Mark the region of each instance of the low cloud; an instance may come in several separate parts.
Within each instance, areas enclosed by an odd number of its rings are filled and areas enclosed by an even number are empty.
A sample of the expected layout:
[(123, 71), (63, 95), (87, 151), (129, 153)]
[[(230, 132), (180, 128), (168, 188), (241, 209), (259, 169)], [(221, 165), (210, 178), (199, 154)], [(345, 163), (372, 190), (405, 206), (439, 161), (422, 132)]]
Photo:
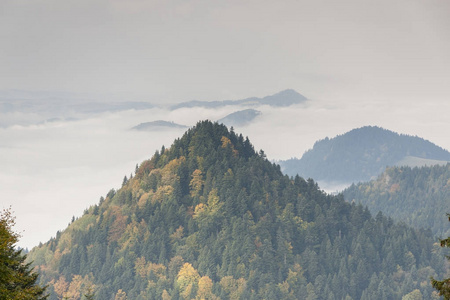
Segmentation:
[[(186, 108), (171, 111), (159, 108), (102, 113), (88, 117), (79, 115), (79, 120), (47, 122), (24, 126), (18, 125), (0, 129), (0, 179), (2, 206), (7, 207), (11, 205), (17, 217), (17, 230), (23, 232), (19, 245), (30, 248), (41, 242), (45, 242), (59, 230), (64, 229), (73, 216), (82, 216), (83, 210), (94, 204), (112, 188), (119, 188), (123, 178), (133, 172), (136, 165), (149, 158), (163, 145), (168, 146), (184, 133), (184, 129), (170, 129), (163, 132), (141, 132), (129, 130), (140, 123), (158, 120), (165, 120), (193, 127), (197, 121), (207, 119), (215, 121), (243, 107), (228, 106), (220, 109)], [(270, 160), (278, 160), (299, 157), (319, 139), (336, 136), (357, 127), (375, 125), (402, 133), (421, 136), (449, 150), (447, 111), (450, 111), (450, 104), (423, 104), (419, 107), (381, 102), (336, 104), (330, 101), (313, 100), (297, 106), (276, 108), (267, 106), (256, 107), (262, 113), (249, 126), (235, 127), (235, 131), (249, 137), (256, 150), (263, 149)], [(18, 121), (25, 115), (16, 114)], [(15, 116), (10, 116), (10, 121), (14, 121)]]

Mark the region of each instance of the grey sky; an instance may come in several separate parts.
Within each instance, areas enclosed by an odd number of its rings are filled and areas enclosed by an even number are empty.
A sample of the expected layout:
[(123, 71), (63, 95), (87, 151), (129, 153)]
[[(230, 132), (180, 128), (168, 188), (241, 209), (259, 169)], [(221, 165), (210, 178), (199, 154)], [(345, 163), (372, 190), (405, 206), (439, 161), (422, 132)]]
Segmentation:
[(412, 99), (447, 98), (450, 93), (450, 17), (450, 2), (446, 0), (363, 1), (359, 0), (291, 1), (224, 1), (64, 0), (42, 0), (38, 1), (4, 0), (0, 4), (0, 89), (57, 90), (76, 92), (123, 93), (124, 97), (155, 101), (208, 100), (262, 96), (287, 88), (292, 88), (313, 98), (334, 96), (341, 99), (370, 97), (390, 101), (397, 98)]

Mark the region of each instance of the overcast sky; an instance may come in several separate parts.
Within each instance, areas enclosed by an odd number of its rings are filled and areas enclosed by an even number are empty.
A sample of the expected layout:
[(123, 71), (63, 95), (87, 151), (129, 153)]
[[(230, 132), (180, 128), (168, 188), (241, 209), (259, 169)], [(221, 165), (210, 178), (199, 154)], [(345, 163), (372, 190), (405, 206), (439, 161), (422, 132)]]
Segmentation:
[(123, 93), (124, 97), (135, 97), (150, 101), (215, 100), (267, 95), (286, 88), (292, 88), (313, 98), (327, 97), (364, 99), (373, 98), (392, 101), (398, 98), (413, 100), (448, 99), (450, 92), (450, 2), (446, 0), (389, 0), (367, 1), (362, 0), (274, 1), (256, 0), (252, 1), (146, 0), (1, 0), (0, 5), (0, 89), (56, 90), (74, 92)]
[[(47, 0), (0, 0), (0, 91), (15, 89), (61, 95), (74, 93), (106, 101), (114, 99), (172, 103), (190, 100), (222, 100), (271, 95), (283, 89), (292, 88), (311, 99), (310, 103), (292, 108), (261, 108), (262, 116), (246, 128), (237, 128), (259, 148), (264, 149), (270, 159), (284, 159), (302, 155), (317, 139), (334, 136), (364, 125), (377, 125), (399, 132), (423, 137), (450, 150), (450, 120), (450, 0), (308, 1), (241, 1)], [(161, 109), (81, 116), (77, 121), (46, 123), (37, 125), (0, 128), (0, 207), (12, 206), (17, 218), (18, 230), (25, 230), (20, 245), (30, 247), (45, 241), (67, 225), (72, 215), (80, 216), (85, 208), (95, 203), (112, 188), (119, 188), (124, 175), (130, 173), (136, 164), (149, 157), (164, 144), (168, 146), (183, 130), (147, 134), (127, 131), (130, 127), (142, 122), (163, 119), (191, 126), (200, 118), (219, 119), (235, 109), (230, 107), (219, 110), (168, 111)], [(9, 113), (0, 111), (0, 123), (42, 119), (35, 113)]]

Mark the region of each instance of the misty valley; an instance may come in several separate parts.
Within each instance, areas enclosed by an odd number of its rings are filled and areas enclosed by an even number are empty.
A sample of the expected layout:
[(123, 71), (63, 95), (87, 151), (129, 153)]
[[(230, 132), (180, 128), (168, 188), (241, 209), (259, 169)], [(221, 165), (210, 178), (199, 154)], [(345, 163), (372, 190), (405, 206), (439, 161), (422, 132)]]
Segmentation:
[(441, 300), (450, 300), (450, 0), (375, 0), (191, 1), (137, 0), (0, 0), (0, 300)]
[[(28, 283), (22, 285), (30, 299), (272, 299), (354, 299), (440, 299), (439, 280), (448, 277), (449, 267), (444, 238), (450, 235), (450, 225), (445, 214), (450, 211), (450, 152), (420, 137), (401, 134), (376, 126), (364, 126), (343, 132), (332, 138), (319, 139), (298, 158), (271, 160), (263, 150), (257, 150), (251, 140), (238, 131), (254, 130), (266, 122), (266, 115), (307, 110), (310, 101), (291, 89), (271, 96), (232, 101), (186, 102), (167, 108), (156, 108), (153, 104), (98, 106), (93, 111), (73, 109), (71, 114), (59, 114), (67, 109), (42, 106), (41, 118), (60, 117), (38, 121), (33, 124), (8, 124), (2, 132), (51, 131), (56, 137), (60, 128), (97, 129), (92, 136), (93, 141), (108, 134), (97, 121), (98, 116), (121, 129), (120, 137), (124, 141), (152, 139), (152, 143), (174, 136), (168, 147), (160, 145), (154, 153), (120, 175), (120, 188), (107, 188), (96, 204), (89, 199), (82, 214), (73, 214), (70, 223), (47, 240), (32, 248), (25, 257), (19, 248), (10, 248), (21, 239), (12, 232), (7, 249), (18, 265), (28, 268)], [(7, 209), (1, 219), (7, 234), (14, 222)], [(214, 121), (195, 121), (195, 112), (217, 116)], [(166, 117), (179, 114), (191, 117), (172, 120)], [(13, 299), (24, 296), (4, 293)], [(128, 116), (129, 120), (120, 121), (119, 116)], [(148, 112), (158, 112), (150, 120)], [(113, 164), (113, 160), (103, 159), (105, 164)], [(5, 291), (14, 289), (0, 284)], [(143, 151), (154, 147), (149, 143)], [(57, 155), (53, 164), (59, 165)], [(21, 107), (9, 106), (12, 111)], [(276, 146), (283, 147), (282, 140)]]

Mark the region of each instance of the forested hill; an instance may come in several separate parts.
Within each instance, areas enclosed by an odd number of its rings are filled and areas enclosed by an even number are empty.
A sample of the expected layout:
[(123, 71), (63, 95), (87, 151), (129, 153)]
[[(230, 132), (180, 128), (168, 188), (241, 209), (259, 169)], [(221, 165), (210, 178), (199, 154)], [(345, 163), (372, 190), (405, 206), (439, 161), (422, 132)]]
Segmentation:
[(376, 126), (368, 126), (356, 129), (331, 139), (326, 138), (315, 143), (312, 149), (304, 153), (301, 159), (292, 159), (280, 162), (284, 172), (292, 176), (298, 174), (306, 178), (311, 177), (318, 181), (350, 183), (366, 181), (374, 179), (384, 171), (387, 166), (394, 166), (399, 164), (408, 165), (408, 161), (413, 161), (416, 165), (420, 161), (429, 165), (439, 163), (438, 161), (450, 161), (450, 152), (449, 152), (422, 138), (399, 134)]
[(29, 254), (41, 275), (41, 284), (49, 284), (50, 299), (79, 299), (84, 295), (95, 295), (95, 299), (343, 299), (401, 299), (406, 295), (432, 299), (434, 294), (429, 282), (430, 275), (442, 277), (445, 270), (444, 257), (431, 232), (412, 229), (404, 225), (395, 225), (392, 220), (378, 214), (374, 219), (364, 206), (346, 203), (342, 196), (333, 196), (323, 193), (314, 181), (296, 177), (292, 179), (282, 174), (279, 167), (269, 162), (262, 151), (256, 152), (248, 139), (229, 131), (224, 125), (204, 121), (189, 130), (169, 148), (163, 148), (141, 164), (131, 179), (125, 180), (121, 189), (111, 191), (95, 205), (86, 210), (84, 215), (74, 220), (68, 227), (42, 246), (34, 248)]
[(347, 201), (354, 201), (359, 202), (366, 206), (374, 213), (381, 211), (396, 220), (404, 221), (409, 225), (419, 228), (430, 228), (438, 236), (442, 238), (450, 236), (450, 229), (445, 213), (450, 211), (450, 164), (443, 166), (438, 165), (430, 167), (413, 168), (407, 167), (395, 167), (389, 168), (376, 180), (351, 186), (343, 192), (344, 196)]

